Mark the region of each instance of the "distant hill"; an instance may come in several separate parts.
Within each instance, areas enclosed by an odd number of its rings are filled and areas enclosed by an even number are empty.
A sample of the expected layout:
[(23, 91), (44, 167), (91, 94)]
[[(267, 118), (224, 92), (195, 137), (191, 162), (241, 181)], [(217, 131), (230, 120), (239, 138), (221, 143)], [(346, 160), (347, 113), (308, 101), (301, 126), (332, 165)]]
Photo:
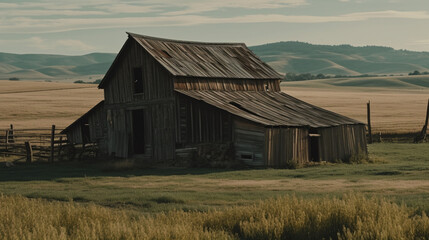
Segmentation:
[(53, 55), (43, 54), (20, 54), (0, 53), (0, 79), (7, 79), (11, 77), (34, 80), (40, 79), (65, 78), (93, 75), (105, 74), (113, 61), (116, 55), (111, 53), (95, 53), (79, 56)]
[[(429, 71), (429, 52), (416, 52), (376, 46), (356, 47), (345, 45), (332, 46), (328, 45), (316, 45), (300, 42), (279, 42), (250, 47), (260, 58), (281, 73), (291, 72), (296, 73), (303, 73), (339, 75), (359, 75), (368, 74), (372, 75), (391, 74), (405, 74), (417, 70), (421, 72)], [(107, 53), (93, 53), (81, 56), (74, 56), (39, 54), (20, 54), (0, 53), (0, 79), (7, 79), (13, 77), (30, 80), (48, 80), (52, 79), (59, 80), (67, 79), (71, 81), (84, 76), (97, 75), (104, 76), (117, 54)]]
[(298, 73), (302, 73), (342, 75), (384, 74), (402, 74), (411, 72), (417, 70), (422, 72), (429, 71), (429, 52), (416, 52), (404, 50), (396, 50), (392, 48), (375, 46), (356, 47), (348, 45), (339, 45), (335, 46), (325, 45), (316, 45), (300, 42), (279, 42), (250, 47), (253, 52), (279, 72), (284, 73), (291, 72)]

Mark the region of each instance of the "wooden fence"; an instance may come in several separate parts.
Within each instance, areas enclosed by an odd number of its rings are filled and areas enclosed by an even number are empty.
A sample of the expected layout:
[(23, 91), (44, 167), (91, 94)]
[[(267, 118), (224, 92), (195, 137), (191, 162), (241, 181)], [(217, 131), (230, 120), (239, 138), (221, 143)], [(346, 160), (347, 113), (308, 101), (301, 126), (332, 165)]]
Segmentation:
[[(9, 129), (0, 129), (0, 156), (13, 157), (16, 161), (23, 160), (29, 163), (36, 161), (47, 162), (53, 163), (55, 161), (67, 160), (73, 158), (76, 154), (76, 149), (83, 149), (83, 151), (90, 149), (91, 146), (83, 146), (79, 147), (68, 143), (66, 135), (60, 134), (61, 130), (57, 129), (54, 124), (50, 129), (15, 129), (11, 124)], [(82, 156), (83, 152), (78, 152), (79, 156)]]

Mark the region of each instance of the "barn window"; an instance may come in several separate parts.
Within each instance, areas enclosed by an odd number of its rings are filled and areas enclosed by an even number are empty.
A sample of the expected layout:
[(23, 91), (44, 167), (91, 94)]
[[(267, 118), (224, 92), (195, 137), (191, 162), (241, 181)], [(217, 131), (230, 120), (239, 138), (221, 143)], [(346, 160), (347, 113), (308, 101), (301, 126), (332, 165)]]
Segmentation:
[(143, 85), (142, 68), (140, 67), (136, 68), (134, 68), (133, 75), (134, 93), (143, 93)]

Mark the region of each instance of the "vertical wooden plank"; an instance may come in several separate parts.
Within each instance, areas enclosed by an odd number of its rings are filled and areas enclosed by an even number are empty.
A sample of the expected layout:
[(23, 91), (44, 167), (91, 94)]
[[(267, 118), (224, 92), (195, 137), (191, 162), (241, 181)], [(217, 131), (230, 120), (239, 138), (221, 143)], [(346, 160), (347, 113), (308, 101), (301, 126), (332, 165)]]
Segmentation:
[(63, 138), (62, 135), (59, 139), (58, 155), (58, 160), (61, 161), (61, 157), (62, 145)]
[(370, 101), (368, 101), (367, 106), (367, 113), (368, 129), (369, 140), (368, 143), (371, 144), (372, 142), (372, 138), (371, 125), (371, 121), (370, 112), (371, 114), (370, 107)]
[(8, 151), (9, 137), (9, 130), (6, 130), (5, 139), (5, 150)]
[(53, 163), (54, 161), (54, 147), (55, 131), (55, 125), (52, 125), (51, 134), (51, 138), (50, 153), (50, 162)]
[(9, 142), (12, 143), (16, 142), (14, 140), (14, 128), (13, 124), (10, 124), (9, 138)]
[(26, 153), (26, 162), (28, 163), (32, 163), (33, 161), (33, 154), (32, 147), (30, 142), (26, 141), (25, 143)]

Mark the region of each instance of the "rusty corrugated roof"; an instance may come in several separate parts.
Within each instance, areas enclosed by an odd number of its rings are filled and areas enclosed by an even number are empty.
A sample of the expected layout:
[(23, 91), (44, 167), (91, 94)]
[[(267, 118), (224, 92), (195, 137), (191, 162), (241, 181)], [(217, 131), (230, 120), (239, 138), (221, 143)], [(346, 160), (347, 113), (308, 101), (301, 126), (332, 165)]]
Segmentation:
[(186, 90), (175, 90), (176, 92), (206, 103), (248, 120), (267, 126), (306, 126), (315, 128), (354, 124), (364, 124), (358, 121), (327, 110), (318, 107), (295, 98), (282, 92), (240, 91), (233, 91), (229, 92), (223, 91), (208, 91)]
[(211, 78), (225, 78), (248, 79), (281, 79), (282, 76), (261, 60), (242, 43), (211, 43), (171, 40), (140, 35), (132, 33), (127, 33), (134, 39), (144, 48), (165, 68), (174, 76), (198, 77)]

